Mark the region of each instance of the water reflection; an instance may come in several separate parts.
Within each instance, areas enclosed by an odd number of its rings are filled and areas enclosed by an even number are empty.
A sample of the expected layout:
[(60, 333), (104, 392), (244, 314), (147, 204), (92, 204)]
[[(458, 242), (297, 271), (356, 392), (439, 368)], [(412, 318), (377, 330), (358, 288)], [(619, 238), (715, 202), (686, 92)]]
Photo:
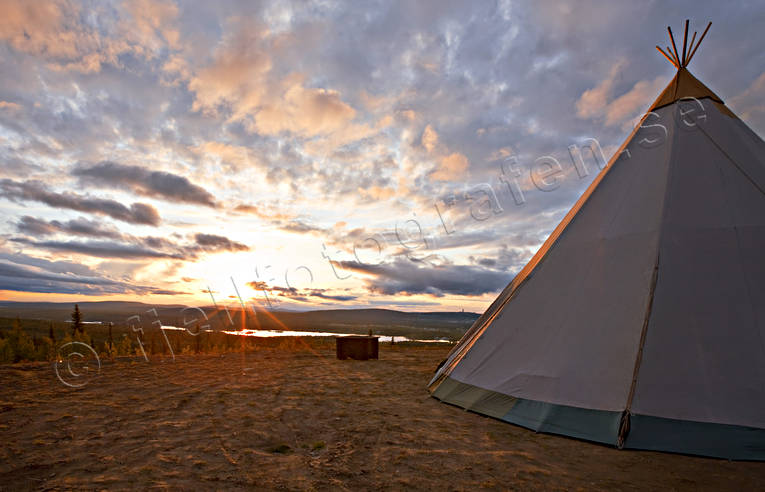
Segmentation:
[[(344, 336), (357, 335), (359, 334), (310, 331), (294, 331), (286, 330), (282, 331), (276, 330), (252, 330), (247, 329), (239, 331), (223, 331), (223, 333), (235, 335), (251, 336), (256, 337), (293, 337), (304, 336), (325, 337)], [(378, 336), (380, 342), (390, 342), (392, 338), (397, 342), (412, 342), (435, 343), (450, 343), (449, 339), (412, 339), (402, 336), (395, 336), (395, 337), (383, 335)], [(181, 330), (185, 331), (185, 328), (170, 326), (161, 326), (165, 330)], [(207, 330), (208, 332), (213, 330)]]

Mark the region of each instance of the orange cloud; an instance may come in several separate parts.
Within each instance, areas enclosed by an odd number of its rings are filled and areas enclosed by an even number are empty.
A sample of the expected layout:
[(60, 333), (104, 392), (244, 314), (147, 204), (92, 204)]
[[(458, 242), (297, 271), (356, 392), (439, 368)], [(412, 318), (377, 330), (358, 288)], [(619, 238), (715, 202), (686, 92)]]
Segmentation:
[[(64, 0), (42, 2), (19, 0), (8, 0), (0, 3), (0, 40), (6, 41), (16, 50), (45, 58), (50, 69), (58, 71), (74, 70), (82, 72), (98, 72), (105, 63), (119, 65), (119, 55), (130, 52), (150, 59), (167, 44), (172, 48), (179, 44), (179, 33), (170, 23), (177, 15), (177, 8), (173, 2), (151, 2), (147, 0), (133, 0), (123, 5), (130, 17), (120, 18), (114, 36), (103, 35), (96, 27), (80, 21), (82, 17), (81, 6)], [(99, 10), (100, 4), (94, 4), (95, 16), (109, 14)]]
[[(273, 66), (272, 53), (285, 40), (265, 29), (254, 29), (248, 24), (238, 27), (234, 34), (223, 42), (217, 51), (213, 63), (197, 72), (189, 81), (189, 89), (196, 95), (191, 109), (214, 115), (226, 115), (229, 121), (243, 121), (249, 129), (265, 135), (288, 133), (304, 137), (333, 135), (334, 140), (324, 143), (338, 145), (348, 141), (365, 137), (372, 131), (369, 127), (350, 124), (357, 114), (355, 109), (342, 99), (339, 92), (330, 88), (315, 88), (305, 87), (303, 74), (295, 73), (277, 77), (272, 71)], [(183, 67), (175, 62), (168, 70), (180, 71)], [(232, 20), (234, 26), (240, 21)]]
[(642, 109), (646, 109), (655, 96), (663, 89), (666, 83), (665, 77), (660, 76), (651, 81), (644, 80), (636, 83), (631, 90), (617, 98), (608, 105), (605, 112), (606, 116), (606, 124), (610, 126), (617, 125), (626, 121), (631, 117), (636, 115)]
[(133, 38), (141, 45), (152, 51), (158, 51), (166, 43), (172, 48), (178, 48), (179, 32), (171, 26), (171, 22), (178, 16), (178, 8), (172, 1), (141, 0), (128, 0), (123, 5), (132, 17), (129, 28), (124, 30), (131, 33)]
[(200, 70), (189, 82), (189, 90), (195, 93), (195, 99), (191, 108), (195, 111), (203, 111), (210, 114), (217, 114), (219, 107), (227, 107), (233, 110), (232, 119), (240, 119), (260, 105), (266, 89), (266, 76), (272, 67), (272, 59), (263, 45), (267, 31), (250, 28), (249, 30), (241, 28), (221, 45), (212, 64)]
[(276, 104), (268, 104), (258, 111), (255, 117), (255, 127), (260, 133), (275, 135), (286, 131), (305, 136), (311, 136), (336, 132), (346, 126), (356, 116), (356, 111), (346, 103), (342, 101), (338, 92), (333, 90), (305, 88), (301, 83), (295, 83), (288, 88)]
[(646, 106), (646, 101), (651, 101), (664, 86), (665, 82), (663, 77), (658, 77), (653, 80), (643, 80), (638, 82), (627, 92), (617, 97), (612, 99), (616, 81), (619, 74), (626, 64), (625, 60), (619, 60), (611, 68), (607, 77), (600, 82), (597, 86), (584, 92), (576, 103), (577, 115), (581, 118), (605, 118), (606, 126), (613, 126), (628, 122), (640, 110)]
[(77, 14), (76, 7), (58, 2), (32, 2), (21, 0), (11, 0), (0, 3), (0, 38), (9, 42), (16, 50), (34, 54), (46, 54), (56, 57), (75, 58), (78, 54), (78, 42), (83, 41), (78, 32), (68, 29), (64, 24), (64, 19)]
[(469, 161), (463, 154), (455, 152), (441, 159), (440, 165), (431, 175), (432, 179), (446, 181), (457, 179), (464, 175), (469, 166)]
[(191, 148), (196, 154), (219, 161), (226, 168), (232, 170), (237, 170), (249, 167), (253, 164), (257, 163), (256, 159), (251, 159), (250, 152), (246, 147), (228, 144), (215, 141), (208, 141)]
[(437, 132), (433, 129), (431, 125), (427, 125), (423, 132), (421, 139), (421, 143), (425, 148), (428, 152), (432, 152), (436, 147), (438, 143), (438, 136)]
[(616, 79), (619, 74), (626, 64), (626, 60), (619, 59), (611, 68), (607, 77), (602, 80), (597, 86), (584, 92), (576, 103), (577, 115), (582, 118), (592, 118), (601, 115), (606, 107), (612, 94)]
[(16, 103), (5, 101), (0, 101), (0, 110), (17, 111), (21, 109), (21, 105), (20, 105)]
[(359, 188), (358, 191), (363, 197), (368, 198), (372, 200), (385, 200), (394, 196), (395, 196), (396, 192), (393, 188), (387, 187), (381, 187), (376, 185), (368, 188)]

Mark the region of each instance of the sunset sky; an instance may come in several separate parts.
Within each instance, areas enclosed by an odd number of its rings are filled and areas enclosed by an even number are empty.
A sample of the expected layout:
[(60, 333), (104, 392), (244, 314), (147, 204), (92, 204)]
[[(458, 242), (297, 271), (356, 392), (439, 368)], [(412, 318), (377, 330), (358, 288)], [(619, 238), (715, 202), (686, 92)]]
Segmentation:
[[(757, 2), (488, 2), (311, 2), (145, 1), (103, 2), (3, 0), (0, 11), (0, 299), (37, 301), (133, 300), (151, 303), (209, 304), (212, 300), (231, 304), (235, 296), (277, 309), (380, 307), (408, 310), (483, 310), (531, 256), (599, 170), (590, 153), (582, 153), (589, 172), (580, 177), (567, 149), (595, 137), (608, 159), (675, 72), (653, 47), (667, 44), (666, 25), (678, 30), (688, 16), (693, 30), (714, 24), (689, 68), (758, 134), (765, 135), (765, 53), (762, 42), (765, 8)], [(533, 164), (543, 155), (557, 158), (561, 171), (548, 176)]]

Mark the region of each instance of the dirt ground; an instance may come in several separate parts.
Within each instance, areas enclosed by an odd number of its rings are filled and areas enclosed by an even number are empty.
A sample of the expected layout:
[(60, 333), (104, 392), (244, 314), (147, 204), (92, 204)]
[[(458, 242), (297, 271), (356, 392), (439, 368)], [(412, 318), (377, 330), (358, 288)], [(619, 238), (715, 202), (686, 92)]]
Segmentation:
[(446, 355), (448, 347), (382, 347), (378, 361), (338, 361), (329, 342), (301, 341), (248, 353), (179, 357), (174, 361), (131, 361), (103, 362), (99, 375), (79, 390), (67, 387), (58, 380), (50, 364), (32, 364), (0, 367), (0, 490), (110, 489), (210, 490), (253, 489), (361, 490), (378, 489), (426, 489), (451, 490), (496, 489), (665, 490), (670, 489), (765, 490), (765, 463), (736, 462), (651, 452), (626, 451), (566, 438), (540, 434), (443, 404), (429, 397), (425, 387), (437, 363)]

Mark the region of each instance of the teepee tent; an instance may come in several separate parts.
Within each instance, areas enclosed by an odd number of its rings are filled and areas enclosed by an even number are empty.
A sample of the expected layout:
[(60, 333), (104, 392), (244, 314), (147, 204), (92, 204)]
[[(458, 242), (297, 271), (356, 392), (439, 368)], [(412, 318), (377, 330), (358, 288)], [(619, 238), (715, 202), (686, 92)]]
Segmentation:
[(538, 431), (560, 434), (627, 448), (661, 450), (738, 459), (765, 460), (765, 143), (724, 105), (723, 101), (686, 69), (699, 44), (686, 49), (687, 28), (682, 52), (658, 49), (677, 67), (677, 73), (638, 126), (533, 257), (451, 351), (429, 385), (432, 395), (442, 401)]

